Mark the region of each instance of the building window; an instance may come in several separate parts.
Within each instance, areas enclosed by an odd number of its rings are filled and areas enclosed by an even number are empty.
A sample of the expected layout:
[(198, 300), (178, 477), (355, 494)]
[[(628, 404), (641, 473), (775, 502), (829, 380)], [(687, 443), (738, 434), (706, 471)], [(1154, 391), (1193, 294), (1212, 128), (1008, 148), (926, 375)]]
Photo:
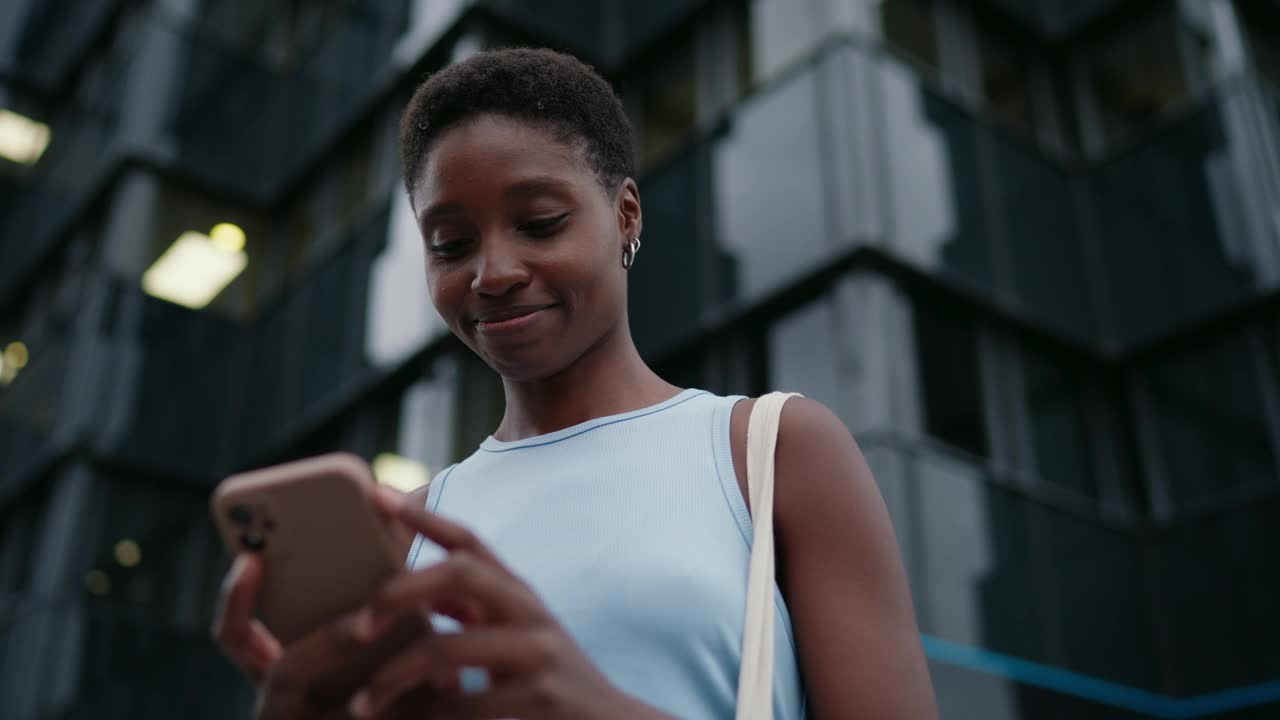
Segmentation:
[(47, 488), (41, 488), (11, 503), (0, 524), (3, 529), (0, 533), (0, 596), (25, 592), (29, 589), (35, 572), (39, 549), (37, 545), (40, 538), (39, 532), (44, 518), (48, 495)]
[(939, 68), (939, 52), (932, 0), (882, 0), (879, 4), (881, 35), (888, 45), (900, 51), (915, 61), (936, 72)]
[(387, 410), (379, 425), (379, 435), (372, 465), (378, 480), (406, 493), (424, 485), (441, 470), (457, 460), (459, 453), (455, 443), (458, 392), (457, 357), (446, 354), (436, 359), (428, 375), (405, 388)]
[(986, 108), (997, 120), (1029, 137), (1035, 138), (1036, 127), (1031, 68), (1031, 59), (1028, 52), (1006, 34), (999, 31), (989, 23), (977, 22), (977, 43), (980, 78), (980, 89)]
[(817, 45), (820, 34), (813, 0), (755, 0), (749, 2), (739, 17), (738, 40), (740, 79), (743, 88), (750, 87), (767, 79)]
[[(170, 186), (161, 185), (157, 197), (148, 254), (151, 261), (142, 269), (142, 289), (151, 296), (196, 310), (206, 310), (240, 319), (251, 315), (263, 300), (268, 280), (269, 225), (256, 215)], [(228, 258), (238, 258), (238, 262), (230, 265)]]
[(839, 321), (834, 306), (834, 298), (827, 297), (810, 304), (776, 322), (768, 331), (768, 356), (769, 388), (797, 392), (826, 404), (848, 423), (851, 419), (845, 412), (845, 395), (852, 390), (849, 378), (844, 377), (840, 344), (843, 333), (839, 332)]
[(1155, 119), (1187, 104), (1192, 96), (1191, 82), (1179, 45), (1179, 26), (1174, 14), (1163, 6), (1115, 28), (1113, 32), (1087, 50), (1085, 78), (1094, 101), (1099, 128), (1105, 141), (1114, 141), (1150, 125)]
[(976, 326), (972, 319), (937, 305), (919, 304), (914, 314), (914, 325), (925, 432), (939, 440), (978, 456), (987, 456), (989, 450), (983, 401), (983, 389), (979, 372), (979, 350)]
[(1239, 489), (1274, 483), (1279, 471), (1269, 428), (1277, 419), (1268, 417), (1268, 403), (1275, 393), (1274, 376), (1266, 376), (1267, 358), (1259, 356), (1264, 345), (1252, 342), (1246, 332), (1215, 341), (1213, 345), (1164, 360), (1146, 369), (1152, 418), (1163, 470), (1174, 506), (1189, 507)]
[(698, 85), (696, 79), (694, 33), (688, 30), (671, 39), (668, 44), (654, 54), (654, 59), (638, 82), (632, 114), (635, 119), (639, 161), (642, 168), (647, 168), (670, 155), (681, 143), (690, 139), (697, 121), (698, 105)]
[(1035, 458), (1035, 471), (1041, 480), (1090, 498), (1097, 498), (1097, 486), (1089, 461), (1081, 379), (1073, 369), (1050, 358), (1023, 352), (1025, 397), (1030, 427), (1029, 434)]
[(84, 556), (84, 575), (77, 579), (84, 595), (100, 601), (146, 609), (156, 614), (156, 619), (185, 622), (201, 622), (211, 605), (207, 591), (216, 589), (216, 583), (206, 582), (221, 570), (220, 555), (207, 508), (207, 499), (202, 494), (106, 478), (95, 485), (95, 515), (86, 526), (94, 528)]
[(1236, 7), (1240, 26), (1247, 42), (1254, 69), (1274, 84), (1280, 86), (1280, 4), (1258, 0), (1237, 0)]
[(822, 168), (823, 154), (815, 112), (817, 85), (812, 73), (805, 73), (738, 109), (728, 134), (718, 140), (712, 152), (713, 194), (716, 244), (731, 257), (726, 259), (721, 288), (732, 288), (737, 298), (758, 296), (824, 259), (832, 250), (825, 225), (826, 210)]

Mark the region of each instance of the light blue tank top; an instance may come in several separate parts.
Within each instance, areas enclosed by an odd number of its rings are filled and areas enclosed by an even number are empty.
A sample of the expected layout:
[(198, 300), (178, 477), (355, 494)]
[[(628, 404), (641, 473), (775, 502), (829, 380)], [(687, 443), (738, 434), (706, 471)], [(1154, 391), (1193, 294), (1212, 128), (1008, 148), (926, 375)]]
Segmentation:
[[(730, 449), (730, 413), (736, 400), (690, 389), (660, 404), (632, 412), (599, 418), (549, 434), (511, 442), (486, 439), (475, 454), (438, 474), (429, 489), (427, 508), (470, 528), (496, 555), (534, 590), (600, 670), (621, 690), (680, 718), (730, 719), (734, 717), (752, 533), (750, 516), (737, 484)], [(777, 720), (797, 720), (803, 716), (803, 698), (789, 613), (776, 585), (774, 716)], [(442, 550), (418, 538), (410, 552), (408, 564), (416, 569), (440, 560)]]

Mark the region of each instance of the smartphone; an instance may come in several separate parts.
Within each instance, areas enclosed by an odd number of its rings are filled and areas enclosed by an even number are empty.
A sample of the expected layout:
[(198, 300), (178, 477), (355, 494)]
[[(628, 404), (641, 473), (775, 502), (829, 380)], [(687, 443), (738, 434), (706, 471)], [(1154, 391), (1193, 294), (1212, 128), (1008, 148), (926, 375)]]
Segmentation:
[(237, 474), (220, 483), (211, 500), (211, 512), (224, 544), (232, 554), (248, 552), (261, 556), (264, 570), (256, 612), (263, 623), (285, 645), (301, 638), (313, 629), (360, 607), (384, 583), (404, 570), (404, 556), (392, 528), (374, 506), (369, 494), (375, 481), (367, 464), (355, 455), (335, 453)]

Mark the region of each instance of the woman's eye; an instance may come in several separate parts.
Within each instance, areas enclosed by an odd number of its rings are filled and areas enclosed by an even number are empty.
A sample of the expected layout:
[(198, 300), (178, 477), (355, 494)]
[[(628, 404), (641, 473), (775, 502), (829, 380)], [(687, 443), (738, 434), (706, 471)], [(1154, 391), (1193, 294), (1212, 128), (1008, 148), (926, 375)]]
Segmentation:
[(438, 257), (446, 259), (450, 259), (459, 257), (464, 254), (468, 245), (468, 241), (464, 239), (457, 240), (441, 240), (430, 244), (428, 249), (430, 253)]
[(518, 230), (522, 233), (533, 237), (542, 238), (549, 237), (559, 230), (569, 215), (568, 212), (553, 217), (534, 220), (518, 226)]

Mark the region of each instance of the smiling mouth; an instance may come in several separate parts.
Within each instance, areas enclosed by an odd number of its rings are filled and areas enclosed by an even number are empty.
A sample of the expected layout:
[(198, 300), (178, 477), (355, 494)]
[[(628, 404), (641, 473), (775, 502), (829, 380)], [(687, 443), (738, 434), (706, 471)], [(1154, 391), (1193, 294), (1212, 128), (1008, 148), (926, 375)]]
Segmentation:
[(484, 314), (475, 321), (475, 325), (480, 332), (489, 334), (509, 332), (522, 329), (535, 321), (546, 310), (555, 306), (553, 303), (543, 305), (515, 306), (497, 310)]

